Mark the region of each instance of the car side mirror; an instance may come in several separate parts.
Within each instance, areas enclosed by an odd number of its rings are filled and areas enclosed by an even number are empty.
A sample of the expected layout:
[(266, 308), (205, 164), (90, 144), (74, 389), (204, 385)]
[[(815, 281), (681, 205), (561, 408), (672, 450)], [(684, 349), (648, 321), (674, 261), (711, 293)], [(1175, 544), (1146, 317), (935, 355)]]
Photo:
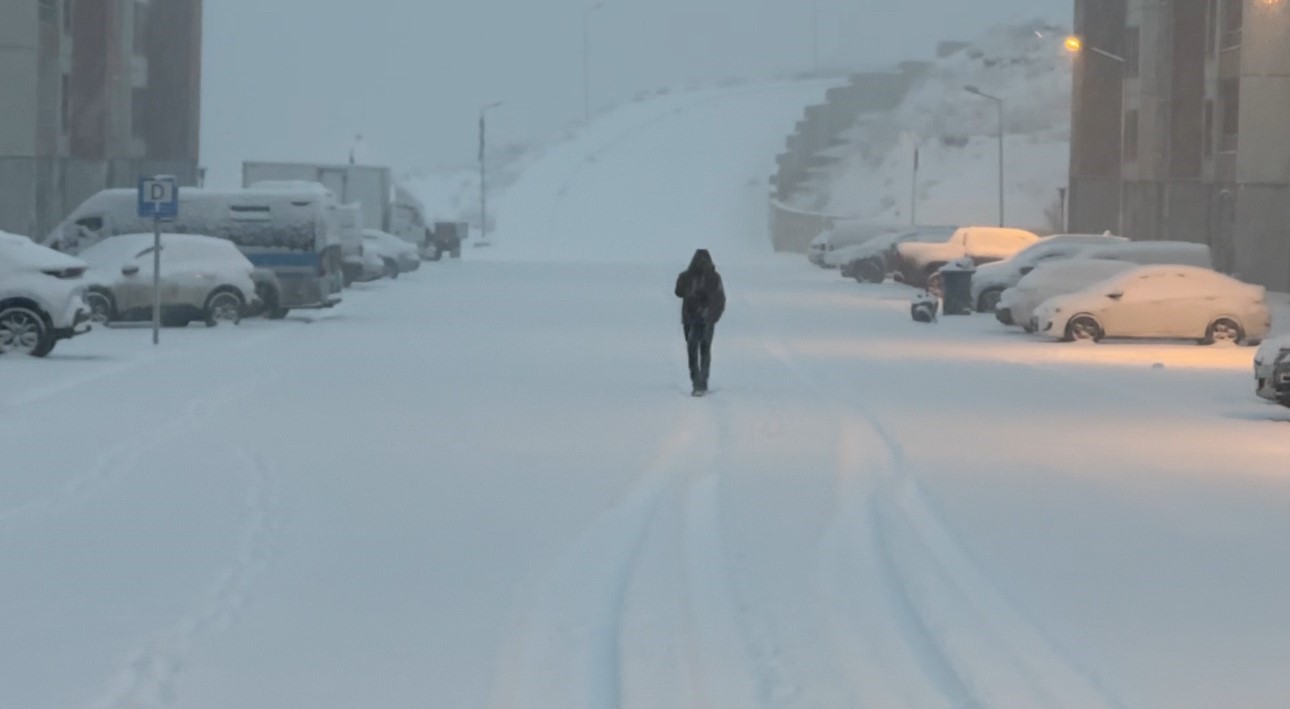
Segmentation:
[(1107, 294), (1106, 297), (1113, 300), (1119, 300), (1124, 297), (1124, 293), (1120, 291), (1116, 291)]
[(122, 274), (126, 276), (134, 276), (138, 274), (140, 270), (139, 266), (136, 264), (126, 264), (122, 269)]

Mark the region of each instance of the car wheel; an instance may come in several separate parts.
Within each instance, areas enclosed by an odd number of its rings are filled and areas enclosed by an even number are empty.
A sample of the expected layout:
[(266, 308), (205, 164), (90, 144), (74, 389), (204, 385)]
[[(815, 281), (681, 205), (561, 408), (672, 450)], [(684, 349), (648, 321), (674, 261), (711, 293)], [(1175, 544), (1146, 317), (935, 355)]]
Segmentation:
[(1224, 344), (1232, 345), (1241, 343), (1244, 339), (1244, 334), (1240, 324), (1229, 318), (1220, 318), (1210, 325), (1202, 342), (1203, 345)]
[(205, 322), (208, 327), (227, 324), (240, 324), (241, 314), (244, 306), (243, 299), (235, 292), (226, 289), (214, 292), (207, 300), (205, 307)]
[(978, 312), (983, 313), (993, 313), (997, 309), (1002, 293), (1002, 289), (997, 288), (993, 288), (982, 292), (978, 299), (977, 308)]
[(1067, 324), (1065, 336), (1065, 340), (1069, 342), (1100, 342), (1104, 336), (1103, 330), (1095, 318), (1087, 315), (1081, 315), (1073, 318)]
[(399, 276), (399, 268), (397, 262), (391, 259), (384, 259), (384, 274), (386, 278), (393, 279), (397, 279)]
[(111, 295), (106, 291), (97, 288), (89, 290), (83, 298), (90, 310), (91, 321), (97, 324), (105, 325), (115, 319), (115, 305)]
[(882, 283), (885, 276), (882, 260), (871, 258), (856, 262), (853, 266), (853, 271), (855, 280), (860, 283)]
[(54, 348), (55, 340), (45, 319), (38, 311), (22, 306), (9, 306), (0, 311), (0, 352), (29, 355), (35, 357), (44, 357)]

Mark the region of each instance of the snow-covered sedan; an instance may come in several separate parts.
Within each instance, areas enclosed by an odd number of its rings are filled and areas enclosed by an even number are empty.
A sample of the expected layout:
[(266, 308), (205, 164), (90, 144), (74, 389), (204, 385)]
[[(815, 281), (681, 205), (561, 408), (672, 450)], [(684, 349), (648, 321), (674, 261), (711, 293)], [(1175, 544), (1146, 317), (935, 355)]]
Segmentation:
[(948, 240), (937, 243), (908, 242), (897, 244), (892, 267), (904, 282), (919, 288), (925, 287), (939, 294), (941, 287), (940, 269), (947, 264), (966, 258), (971, 259), (977, 266), (1005, 259), (1039, 241), (1039, 237), (1031, 232), (1019, 229), (995, 227), (961, 227)]
[(90, 328), (90, 311), (83, 298), (85, 287), (84, 273), (87, 267), (84, 261), (36, 244), (26, 237), (0, 232), (0, 353), (12, 353), (43, 357), (49, 354), (58, 342), (88, 332)]
[(847, 246), (825, 253), (824, 260), (826, 266), (840, 268), (842, 277), (853, 278), (860, 283), (881, 283), (891, 271), (891, 255), (898, 244), (912, 241), (930, 243), (944, 242), (952, 236), (957, 227), (913, 227), (880, 235), (861, 244)]
[(1254, 366), (1257, 385), (1257, 394), (1263, 398), (1290, 407), (1290, 335), (1269, 340), (1263, 343), (1254, 359)]
[(365, 229), (363, 234), (364, 242), (364, 253), (370, 252), (381, 258), (385, 265), (385, 276), (391, 278), (397, 278), (399, 274), (418, 270), (421, 266), (422, 260), (417, 246), (389, 233), (373, 229)]
[(1039, 264), (1033, 271), (1022, 278), (1017, 285), (1003, 292), (995, 309), (996, 318), (1005, 325), (1014, 325), (1024, 328), (1028, 333), (1035, 330), (1034, 313), (1041, 304), (1054, 297), (1076, 292), (1120, 273), (1136, 268), (1135, 264), (1129, 262), (1097, 259), (1075, 258)]
[(977, 312), (988, 313), (994, 312), (1002, 293), (1007, 289), (1014, 286), (1041, 263), (1075, 257), (1089, 247), (1127, 241), (1121, 237), (1109, 235), (1075, 234), (1065, 234), (1046, 237), (1010, 257), (1000, 261), (983, 265), (975, 272), (972, 283), (972, 301)]
[(1263, 287), (1244, 283), (1214, 271), (1194, 267), (1169, 265), (1139, 267), (1094, 284), (1078, 292), (1049, 299), (1035, 311), (1035, 319), (1039, 333), (1067, 341), (1098, 341), (1109, 338), (1193, 339), (1205, 344), (1220, 343), (1257, 344), (1269, 333), (1272, 315), (1265, 301), (1266, 291)]
[[(251, 262), (229, 241), (210, 237), (184, 234), (163, 234), (161, 240), (161, 278), (162, 320), (167, 326), (182, 327), (198, 319), (210, 326), (226, 323), (238, 323), (247, 309), (257, 306), (259, 300)], [(89, 285), (85, 298), (98, 322), (145, 321), (151, 319), (153, 296), (154, 235), (134, 234), (108, 238), (81, 252), (79, 256), (91, 266), (85, 277)]]
[(831, 227), (815, 237), (808, 247), (808, 259), (811, 263), (824, 268), (837, 267), (828, 265), (827, 254), (851, 246), (862, 244), (882, 235), (902, 231), (904, 227), (863, 222), (856, 220), (840, 220)]

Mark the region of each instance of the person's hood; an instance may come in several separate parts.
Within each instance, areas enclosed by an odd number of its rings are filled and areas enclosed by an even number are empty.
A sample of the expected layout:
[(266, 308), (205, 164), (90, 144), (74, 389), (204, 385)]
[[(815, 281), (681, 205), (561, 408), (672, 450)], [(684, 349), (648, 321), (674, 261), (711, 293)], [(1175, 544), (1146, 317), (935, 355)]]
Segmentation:
[(688, 268), (692, 272), (701, 272), (699, 271), (710, 272), (715, 271), (715, 265), (708, 250), (704, 249), (697, 249)]

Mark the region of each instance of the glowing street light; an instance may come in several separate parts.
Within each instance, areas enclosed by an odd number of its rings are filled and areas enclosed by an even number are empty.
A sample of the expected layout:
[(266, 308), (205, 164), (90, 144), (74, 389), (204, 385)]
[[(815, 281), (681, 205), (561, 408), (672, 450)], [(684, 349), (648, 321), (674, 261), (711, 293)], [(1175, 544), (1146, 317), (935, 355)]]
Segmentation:
[(1123, 64), (1126, 63), (1126, 59), (1118, 55), (1109, 52), (1095, 46), (1087, 45), (1082, 37), (1078, 35), (1070, 35), (1064, 41), (1064, 46), (1067, 51), (1073, 54), (1079, 55), (1086, 51), (1090, 51)]
[(1072, 53), (1080, 53), (1083, 49), (1083, 39), (1076, 35), (1070, 35), (1064, 40), (1064, 45), (1067, 50)]

